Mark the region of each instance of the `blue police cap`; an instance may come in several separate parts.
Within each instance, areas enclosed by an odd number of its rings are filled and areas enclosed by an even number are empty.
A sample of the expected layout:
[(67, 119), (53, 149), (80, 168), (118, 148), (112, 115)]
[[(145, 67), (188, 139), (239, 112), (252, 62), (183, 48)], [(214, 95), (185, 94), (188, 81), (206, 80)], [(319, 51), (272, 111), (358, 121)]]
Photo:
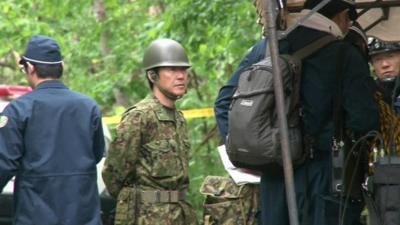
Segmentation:
[(36, 64), (42, 64), (49, 65), (62, 64), (62, 58), (60, 48), (56, 41), (50, 37), (39, 35), (35, 35), (30, 40), (23, 56), (19, 63), (22, 64), (26, 62), (30, 62)]

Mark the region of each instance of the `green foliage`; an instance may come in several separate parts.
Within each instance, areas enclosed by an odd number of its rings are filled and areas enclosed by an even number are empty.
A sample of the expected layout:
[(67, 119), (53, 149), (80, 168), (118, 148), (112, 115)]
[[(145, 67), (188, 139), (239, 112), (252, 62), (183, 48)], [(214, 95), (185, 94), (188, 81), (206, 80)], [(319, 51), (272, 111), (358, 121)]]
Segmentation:
[(199, 192), (200, 187), (205, 177), (209, 175), (213, 175), (226, 176), (226, 173), (220, 160), (218, 154), (216, 150), (217, 142), (217, 138), (213, 138), (204, 143), (204, 133), (208, 133), (215, 126), (215, 122), (213, 118), (211, 119), (202, 119), (204, 120), (193, 119), (188, 121), (188, 126), (190, 127), (190, 131), (192, 143), (192, 151), (193, 149), (192, 159), (189, 164), (190, 176), (190, 187), (189, 198), (191, 203), (197, 210), (198, 218), (200, 219), (202, 215), (202, 204), (205, 198)]
[[(56, 39), (62, 48), (65, 64), (64, 80), (72, 89), (86, 94), (96, 99), (106, 116), (121, 111), (120, 106), (126, 107), (138, 101), (150, 92), (141, 67), (143, 53), (150, 42), (158, 38), (171, 38), (180, 42), (186, 49), (192, 64), (190, 89), (186, 96), (177, 103), (181, 109), (212, 107), (219, 89), (229, 78), (246, 52), (261, 36), (261, 30), (256, 23), (256, 12), (250, 0), (140, 0), (1, 0), (0, 5), (0, 62), (0, 83), (26, 83), (23, 76), (19, 71), (11, 52), (15, 51), (22, 54), (30, 37), (35, 34), (47, 35)], [(198, 209), (200, 216), (202, 198), (197, 191), (205, 175), (225, 175), (216, 150), (219, 139), (214, 118), (194, 119), (188, 122), (194, 153), (190, 163), (191, 175), (191, 188), (190, 199)]]

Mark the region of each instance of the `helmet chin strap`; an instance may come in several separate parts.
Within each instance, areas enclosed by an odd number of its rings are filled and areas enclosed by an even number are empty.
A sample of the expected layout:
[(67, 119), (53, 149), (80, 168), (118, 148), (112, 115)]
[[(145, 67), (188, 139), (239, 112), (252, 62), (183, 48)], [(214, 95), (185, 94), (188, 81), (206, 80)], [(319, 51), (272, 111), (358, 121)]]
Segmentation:
[(175, 101), (183, 97), (181, 96), (183, 95), (179, 95), (179, 96), (173, 94), (162, 87), (159, 84), (158, 80), (156, 80), (155, 79), (154, 84), (160, 91), (162, 93), (169, 99)]

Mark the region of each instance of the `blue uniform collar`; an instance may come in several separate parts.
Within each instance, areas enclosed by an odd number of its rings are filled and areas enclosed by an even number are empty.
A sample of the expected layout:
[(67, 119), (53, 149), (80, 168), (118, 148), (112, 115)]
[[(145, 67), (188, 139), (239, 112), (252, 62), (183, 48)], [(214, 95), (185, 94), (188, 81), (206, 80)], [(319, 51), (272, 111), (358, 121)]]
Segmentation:
[(48, 80), (44, 81), (37, 86), (36, 88), (37, 90), (40, 89), (53, 88), (57, 88), (68, 89), (68, 87), (61, 81), (57, 79), (53, 80)]

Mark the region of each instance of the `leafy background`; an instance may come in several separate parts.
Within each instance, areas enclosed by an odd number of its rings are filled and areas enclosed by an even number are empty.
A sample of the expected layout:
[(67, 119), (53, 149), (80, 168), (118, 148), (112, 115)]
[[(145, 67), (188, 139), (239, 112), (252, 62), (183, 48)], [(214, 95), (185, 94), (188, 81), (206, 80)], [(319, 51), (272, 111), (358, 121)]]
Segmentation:
[[(26, 84), (24, 77), (18, 70), (13, 52), (23, 53), (25, 47), (31, 36), (37, 34), (47, 35), (56, 39), (62, 48), (65, 64), (64, 82), (72, 89), (90, 96), (98, 102), (105, 116), (119, 114), (127, 107), (135, 103), (145, 96), (149, 91), (141, 66), (142, 54), (150, 42), (158, 38), (173, 38), (184, 46), (192, 63), (190, 89), (186, 96), (177, 102), (180, 109), (192, 109), (212, 107), (220, 88), (229, 78), (248, 49), (261, 38), (261, 29), (256, 23), (257, 18), (255, 9), (250, 0), (99, 0), (1, 0), (0, 8), (0, 84)], [(220, 162), (216, 149), (220, 138), (216, 127), (215, 118), (188, 119), (193, 155), (190, 164), (191, 183), (189, 199), (196, 208), (200, 219), (203, 199), (198, 190), (206, 175), (226, 175)], [(110, 125), (113, 130), (115, 125)]]

